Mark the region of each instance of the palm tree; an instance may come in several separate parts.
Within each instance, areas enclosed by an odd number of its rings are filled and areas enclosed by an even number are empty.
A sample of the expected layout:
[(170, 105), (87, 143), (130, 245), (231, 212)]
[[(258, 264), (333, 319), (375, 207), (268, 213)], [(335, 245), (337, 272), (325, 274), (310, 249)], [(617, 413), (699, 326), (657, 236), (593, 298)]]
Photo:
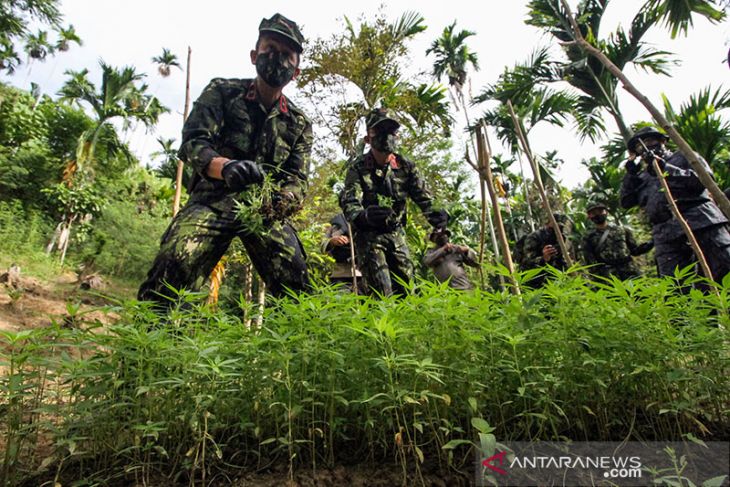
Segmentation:
[[(356, 26), (345, 16), (345, 33), (330, 40), (314, 40), (310, 55), (311, 65), (303, 70), (298, 79), (298, 84), (317, 111), (316, 116), (322, 120), (322, 125), (330, 128), (347, 155), (356, 154), (359, 147), (357, 128), (359, 122), (372, 108), (383, 106), (397, 113), (406, 128), (415, 133), (424, 127), (436, 125), (447, 131), (451, 120), (446, 104), (445, 88), (410, 82), (401, 72), (402, 62), (408, 51), (406, 43), (416, 35), (426, 29), (423, 17), (415, 12), (407, 12), (394, 22), (390, 22), (381, 15), (371, 22), (364, 22)], [(342, 101), (333, 106), (321, 94), (340, 93)], [(358, 96), (353, 100), (353, 91)]]
[(101, 61), (102, 83), (99, 90), (88, 80), (88, 68), (81, 71), (66, 71), (69, 78), (59, 92), (62, 100), (77, 104), (86, 103), (92, 110), (96, 123), (81, 135), (77, 149), (76, 163), (79, 169), (85, 169), (84, 165), (93, 160), (94, 148), (102, 127), (118, 118), (122, 118), (125, 128), (132, 120), (142, 122), (147, 128), (155, 125), (160, 115), (169, 111), (166, 107), (162, 106), (157, 98), (146, 94), (147, 84), (139, 84), (145, 76), (129, 66), (117, 69)]
[[(156, 99), (145, 93), (147, 85), (141, 83), (144, 75), (136, 72), (133, 67), (115, 68), (101, 61), (102, 83), (99, 91), (88, 78), (88, 68), (81, 71), (66, 71), (69, 78), (59, 92), (62, 101), (66, 101), (80, 105), (84, 103), (90, 107), (95, 120), (93, 125), (81, 134), (77, 143), (76, 156), (75, 160), (69, 162), (64, 171), (63, 180), (67, 188), (80, 190), (89, 185), (94, 175), (93, 166), (95, 149), (98, 141), (109, 128), (113, 128), (111, 122), (122, 117), (125, 125), (131, 120), (139, 120), (148, 127), (153, 126), (161, 114), (167, 111)], [(68, 246), (71, 225), (78, 217), (70, 207), (57, 228), (56, 232), (67, 237), (59, 245), (63, 257)], [(119, 144), (115, 144), (109, 149), (120, 151), (126, 150)], [(54, 248), (51, 244), (47, 250), (49, 254)]]
[(49, 43), (47, 31), (39, 31), (35, 34), (29, 34), (26, 39), (25, 49), (30, 59), (44, 61), (48, 54), (54, 53), (54, 47)]
[(177, 56), (168, 49), (163, 47), (163, 51), (161, 55), (153, 57), (152, 61), (158, 65), (158, 70), (159, 74), (163, 77), (168, 77), (171, 73), (171, 67), (177, 67), (178, 69), (182, 69), (177, 59)]
[(72, 42), (76, 43), (79, 46), (83, 45), (83, 42), (76, 32), (73, 25), (70, 25), (66, 28), (61, 28), (57, 29), (58, 36), (59, 36), (55, 46), (59, 51), (64, 52), (68, 51)]
[[(602, 120), (602, 111), (607, 111), (614, 120), (623, 138), (626, 142), (632, 135), (620, 109), (616, 90), (618, 81), (601, 62), (592, 57), (588, 57), (580, 47), (571, 42), (573, 38), (572, 28), (560, 0), (533, 0), (528, 4), (529, 16), (526, 23), (540, 28), (550, 33), (558, 42), (563, 43), (563, 51), (567, 59), (559, 63), (553, 79), (543, 79), (542, 82), (565, 81), (581, 92), (574, 113), (581, 137), (593, 140), (606, 131)], [(712, 0), (646, 0), (632, 20), (628, 32), (620, 28), (605, 39), (599, 38), (601, 25), (610, 0), (586, 0), (580, 3), (575, 16), (582, 32), (620, 69), (630, 64), (656, 74), (667, 74), (674, 61), (669, 57), (671, 53), (648, 46), (643, 39), (650, 28), (662, 22), (669, 26), (673, 35), (685, 31), (692, 22), (692, 13), (698, 13), (715, 22), (724, 17), (724, 13), (716, 9)]]
[[(471, 126), (463, 90), (467, 82), (469, 64), (477, 72), (479, 68), (477, 54), (469, 49), (465, 42), (470, 37), (475, 35), (473, 31), (462, 30), (455, 34), (456, 20), (450, 26), (445, 27), (440, 37), (433, 41), (430, 48), (426, 50), (427, 55), (432, 54), (436, 56), (433, 67), (433, 75), (438, 81), (445, 75), (448, 79), (449, 86), (454, 92), (454, 100), (458, 100), (463, 110), (467, 127)], [(484, 253), (485, 231), (489, 230), (495, 257), (499, 255), (496, 235), (492, 222), (491, 210), (487, 200), (484, 176), (480, 171), (480, 192), (482, 211), (479, 251), (480, 263)], [(477, 151), (472, 137), (470, 137), (472, 151), (476, 158)]]

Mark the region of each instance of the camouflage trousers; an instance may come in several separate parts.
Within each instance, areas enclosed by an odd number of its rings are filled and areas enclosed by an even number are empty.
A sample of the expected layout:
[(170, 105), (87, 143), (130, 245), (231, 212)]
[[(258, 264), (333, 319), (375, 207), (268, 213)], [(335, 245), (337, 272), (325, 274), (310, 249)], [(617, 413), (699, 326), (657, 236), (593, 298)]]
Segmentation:
[(371, 292), (376, 292), (386, 296), (394, 294), (406, 294), (403, 285), (397, 281), (397, 278), (407, 283), (413, 279), (414, 269), (410, 257), (410, 253), (406, 242), (405, 233), (401, 228), (393, 232), (379, 234), (374, 232), (359, 232), (355, 237), (356, 252), (358, 257), (358, 265)]
[[(730, 272), (730, 234), (726, 225), (722, 224), (695, 231), (695, 236), (702, 251), (715, 281), (721, 282), (724, 276)], [(684, 268), (696, 262), (696, 258), (687, 238), (683, 237), (666, 242), (655, 242), (655, 254), (659, 276), (673, 276), (675, 270)]]
[(266, 284), (267, 290), (276, 296), (282, 295), (287, 288), (296, 291), (301, 291), (309, 284), (304, 250), (295, 230), (288, 223), (274, 223), (266, 234), (249, 233), (233, 212), (220, 211), (197, 202), (192, 202), (185, 206), (175, 217), (162, 237), (160, 249), (145, 282), (140, 286), (138, 299), (157, 301), (166, 305), (171, 304), (169, 298), (174, 298), (174, 293), (168, 289), (167, 284), (177, 289), (186, 289), (196, 291), (202, 288), (215, 266), (220, 260), (235, 237), (240, 238), (255, 268)]

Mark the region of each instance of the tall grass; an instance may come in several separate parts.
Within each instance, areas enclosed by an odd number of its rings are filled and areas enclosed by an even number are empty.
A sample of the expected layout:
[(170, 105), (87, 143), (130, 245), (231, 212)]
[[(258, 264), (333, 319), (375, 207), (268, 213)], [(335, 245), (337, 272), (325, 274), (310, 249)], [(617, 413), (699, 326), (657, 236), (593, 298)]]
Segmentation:
[(677, 293), (671, 280), (644, 279), (593, 286), (580, 278), (561, 276), (545, 288), (516, 296), (506, 293), (461, 293), (425, 283), (408, 298), (378, 300), (320, 289), (312, 294), (280, 300), (266, 310), (262, 329), (245, 329), (238, 314), (215, 313), (197, 303), (200, 297), (186, 293), (170, 314), (162, 319), (141, 302), (121, 303), (112, 310), (121, 318), (106, 329), (77, 316), (72, 329), (57, 325), (31, 332), (3, 333), (2, 420), (4, 481), (12, 485), (23, 480), (84, 478), (88, 483), (149, 482), (166, 477), (166, 483), (221, 484), (245, 471), (283, 465), (290, 470), (326, 468), (337, 464), (397, 462), (405, 476), (418, 479), (423, 464), (468, 472), (480, 439), (675, 440), (689, 433), (707, 439), (729, 439), (730, 387), (727, 317), (728, 288), (718, 296)]

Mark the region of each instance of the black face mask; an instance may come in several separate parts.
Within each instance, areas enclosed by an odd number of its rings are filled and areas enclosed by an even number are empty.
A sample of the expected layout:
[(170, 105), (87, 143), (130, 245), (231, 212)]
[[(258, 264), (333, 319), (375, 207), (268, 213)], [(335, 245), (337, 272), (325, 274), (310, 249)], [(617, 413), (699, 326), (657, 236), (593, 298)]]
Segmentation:
[(289, 56), (275, 50), (264, 53), (259, 53), (256, 60), (256, 69), (258, 76), (271, 87), (276, 88), (284, 87), (293, 77), (296, 70), (296, 66), (292, 66), (289, 62), (288, 57)]
[(397, 149), (397, 136), (392, 133), (378, 133), (372, 137), (371, 142), (372, 147), (378, 151), (387, 154), (396, 153)]
[(648, 150), (643, 153), (641, 157), (647, 164), (651, 165), (655, 155), (663, 158), (664, 152), (663, 148), (661, 144), (656, 144), (658, 145), (647, 146)]
[(607, 215), (603, 214), (593, 216), (589, 219), (596, 224), (602, 224), (606, 222), (607, 220)]

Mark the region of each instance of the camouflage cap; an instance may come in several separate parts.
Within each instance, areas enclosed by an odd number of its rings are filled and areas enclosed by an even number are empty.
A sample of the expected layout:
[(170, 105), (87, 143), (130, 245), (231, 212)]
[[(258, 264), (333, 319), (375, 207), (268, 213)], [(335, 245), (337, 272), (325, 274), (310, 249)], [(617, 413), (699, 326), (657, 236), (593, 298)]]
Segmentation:
[(628, 142), (627, 146), (630, 151), (635, 152), (638, 141), (646, 138), (653, 137), (662, 139), (665, 141), (669, 139), (667, 135), (657, 130), (655, 127), (648, 126), (642, 128), (638, 130)]
[(371, 111), (366, 118), (366, 128), (369, 129), (379, 126), (388, 131), (397, 129), (400, 127), (400, 123), (396, 121), (386, 109), (382, 108), (378, 108)]
[(271, 32), (282, 36), (293, 42), (297, 52), (301, 54), (303, 50), (303, 46), (304, 38), (297, 24), (277, 12), (269, 19), (262, 19), (262, 20), (259, 26), (259, 33), (267, 32)]
[(588, 212), (592, 211), (592, 210), (601, 208), (606, 209), (608, 208), (604, 202), (602, 200), (598, 199), (594, 199), (589, 201), (587, 205), (586, 210)]

